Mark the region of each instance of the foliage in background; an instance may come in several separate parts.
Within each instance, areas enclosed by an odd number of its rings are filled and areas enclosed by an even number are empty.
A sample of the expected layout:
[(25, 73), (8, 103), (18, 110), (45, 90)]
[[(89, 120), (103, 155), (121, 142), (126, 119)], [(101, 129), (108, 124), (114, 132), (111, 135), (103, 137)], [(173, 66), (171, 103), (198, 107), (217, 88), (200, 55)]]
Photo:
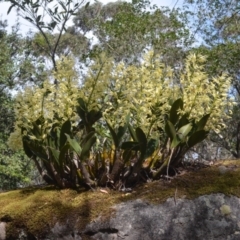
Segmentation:
[(13, 131), (15, 118), (14, 117), (13, 102), (10, 96), (3, 92), (0, 96), (1, 105), (0, 106), (0, 165), (0, 189), (6, 190), (7, 189), (17, 188), (18, 187), (23, 186), (28, 183), (30, 183), (31, 176), (31, 171), (33, 168), (33, 163), (25, 156), (23, 151), (19, 150), (16, 152), (12, 151), (7, 144), (7, 140), (11, 131)]
[[(42, 52), (46, 56), (48, 56), (51, 61), (53, 67), (56, 71), (56, 65), (57, 53), (60, 41), (65, 31), (66, 33), (66, 25), (67, 23), (75, 13), (79, 7), (87, 3), (85, 0), (77, 1), (71, 0), (65, 1), (57, 0), (55, 3), (53, 0), (29, 1), (23, 0), (19, 1), (11, 0), (7, 0), (11, 5), (8, 10), (8, 14), (13, 8), (17, 8), (19, 16), (28, 21), (40, 32), (40, 36), (36, 35), (35, 44), (38, 45), (38, 50)], [(55, 30), (59, 33), (54, 37), (49, 33)]]
[[(34, 168), (35, 168), (34, 164), (31, 159), (28, 158), (23, 151), (20, 151), (14, 152), (8, 147), (6, 143), (1, 140), (0, 143), (0, 188), (1, 190), (5, 190), (14, 189), (26, 186), (34, 183), (38, 183), (35, 178), (38, 174), (34, 174)], [(40, 182), (42, 182), (41, 179)]]
[(20, 53), (19, 48), (19, 37), (15, 29), (12, 33), (7, 33), (6, 29), (7, 25), (6, 22), (1, 22), (0, 33), (0, 44), (1, 46), (0, 51), (1, 55), (0, 64), (0, 129), (0, 189), (5, 190), (19, 187), (24, 186), (29, 183), (33, 180), (32, 172), (34, 164), (27, 158), (22, 150), (16, 152), (11, 150), (7, 145), (7, 141), (10, 133), (13, 131), (15, 118), (13, 109), (14, 103), (11, 96), (9, 92), (10, 89), (14, 89), (16, 86), (16, 76), (19, 74), (15, 72), (16, 68), (16, 65), (21, 65), (15, 61)]
[(132, 1), (131, 3), (123, 1), (111, 2), (105, 5), (99, 2), (92, 3), (86, 8), (80, 8), (73, 20), (74, 25), (68, 28), (72, 34), (82, 33), (87, 35), (90, 31), (96, 40), (91, 44), (92, 48), (89, 56), (96, 56), (102, 52), (107, 53), (107, 57), (113, 57), (114, 60), (118, 62), (123, 60), (127, 63), (139, 62), (146, 51), (153, 48), (156, 53), (161, 54), (164, 63), (167, 63), (168, 66), (176, 66), (184, 57), (183, 48), (187, 48), (191, 45), (191, 41), (188, 30), (186, 26), (186, 14), (182, 13), (179, 9), (159, 8), (155, 5), (150, 4), (150, 1)]

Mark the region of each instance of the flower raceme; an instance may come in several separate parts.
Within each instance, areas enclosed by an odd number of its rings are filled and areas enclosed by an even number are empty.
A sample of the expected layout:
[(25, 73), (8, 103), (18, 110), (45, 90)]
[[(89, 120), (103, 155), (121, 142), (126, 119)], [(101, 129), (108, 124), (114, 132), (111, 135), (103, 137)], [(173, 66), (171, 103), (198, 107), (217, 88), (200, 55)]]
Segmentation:
[[(134, 127), (140, 127), (145, 132), (153, 136), (156, 135), (157, 128), (164, 126), (164, 119), (170, 109), (173, 102), (180, 97), (184, 103), (184, 108), (179, 112), (181, 115), (188, 114), (189, 119), (193, 119), (197, 121), (207, 114), (211, 114), (206, 127), (209, 130), (220, 131), (224, 126), (224, 120), (229, 117), (228, 113), (225, 109), (231, 109), (232, 103), (228, 98), (228, 92), (230, 85), (231, 79), (225, 74), (210, 79), (204, 70), (205, 57), (191, 54), (187, 58), (178, 83), (174, 82), (173, 70), (161, 63), (160, 56), (155, 56), (153, 51), (149, 51), (145, 56), (141, 64), (135, 65), (127, 65), (122, 62), (117, 64), (111, 59), (106, 58), (104, 55), (100, 55), (88, 70), (86, 77), (84, 82), (80, 84), (78, 80), (78, 74), (74, 67), (74, 61), (70, 58), (64, 57), (58, 61), (57, 72), (53, 72), (52, 77), (48, 79), (44, 82), (43, 87), (28, 87), (18, 94), (16, 98), (16, 106), (15, 110), (16, 116), (15, 132), (10, 136), (9, 145), (16, 145), (17, 139), (21, 140), (21, 132), (19, 129), (25, 125), (35, 121), (42, 115), (47, 120), (45, 128), (50, 128), (55, 121), (54, 116), (58, 114), (58, 120), (63, 122), (69, 119), (73, 122), (73, 126), (79, 120), (75, 110), (78, 98), (82, 98), (87, 104), (88, 109), (92, 109), (101, 110), (105, 119), (113, 126), (117, 128), (125, 123), (126, 116), (129, 115), (131, 123)], [(57, 79), (58, 85), (54, 84), (53, 79)]]

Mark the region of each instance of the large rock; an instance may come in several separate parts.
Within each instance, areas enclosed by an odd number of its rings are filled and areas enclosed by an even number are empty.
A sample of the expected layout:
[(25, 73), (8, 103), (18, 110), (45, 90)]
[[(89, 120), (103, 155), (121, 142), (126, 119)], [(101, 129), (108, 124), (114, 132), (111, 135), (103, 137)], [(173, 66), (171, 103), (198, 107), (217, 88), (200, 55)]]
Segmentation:
[(229, 197), (222, 194), (212, 194), (199, 197), (193, 200), (181, 199), (174, 200), (173, 198), (168, 199), (165, 203), (157, 205), (149, 204), (141, 200), (137, 200), (125, 203), (115, 206), (116, 214), (107, 221), (103, 222), (99, 219), (90, 224), (86, 227), (85, 234), (92, 236), (93, 239), (104, 240), (120, 240), (124, 239), (131, 240), (163, 240), (182, 239), (207, 240), (211, 239), (226, 240), (240, 240), (240, 199), (233, 196)]
[[(169, 240), (180, 239), (208, 240), (212, 239), (225, 240), (240, 240), (240, 199), (233, 196), (226, 196), (223, 194), (212, 194), (199, 197), (193, 200), (169, 198), (165, 203), (156, 205), (150, 204), (139, 199), (127, 202), (114, 206), (115, 211), (110, 218), (103, 220), (99, 218), (87, 225), (82, 233), (75, 227), (77, 222), (69, 224), (67, 220), (65, 225), (56, 224), (44, 239), (47, 240), (64, 240), (73, 239), (77, 240), (88, 238), (100, 240), (120, 240), (124, 239), (129, 240)], [(0, 239), (5, 240), (6, 233), (4, 221), (0, 225)], [(33, 236), (29, 237), (27, 233), (23, 234), (23, 230), (18, 239), (40, 239)]]

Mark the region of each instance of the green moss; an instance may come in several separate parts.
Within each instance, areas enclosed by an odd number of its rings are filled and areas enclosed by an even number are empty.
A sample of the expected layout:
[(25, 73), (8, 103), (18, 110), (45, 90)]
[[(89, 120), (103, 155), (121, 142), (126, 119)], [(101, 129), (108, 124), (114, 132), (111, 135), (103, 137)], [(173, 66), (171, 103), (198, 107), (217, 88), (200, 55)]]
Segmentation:
[[(78, 218), (78, 226), (80, 230), (85, 228), (86, 224), (101, 215), (103, 217), (107, 218), (115, 211), (110, 207), (116, 204), (125, 201), (139, 198), (154, 203), (161, 203), (170, 197), (181, 198), (187, 198), (191, 199), (201, 195), (213, 193), (223, 193), (227, 195), (234, 195), (240, 197), (240, 160), (238, 160), (220, 162), (216, 165), (196, 171), (189, 171), (182, 175), (176, 177), (170, 182), (161, 180), (141, 185), (135, 188), (133, 192), (127, 194), (119, 192), (107, 190), (109, 193), (102, 193), (99, 188), (95, 191), (76, 191), (68, 189), (62, 190), (58, 190), (51, 187), (41, 188), (29, 188), (1, 193), (0, 196), (0, 220), (8, 219), (8, 236), (15, 237), (21, 227), (26, 228), (29, 233), (36, 235), (41, 236), (58, 221), (59, 223), (64, 222), (67, 218), (69, 222), (75, 222)], [(226, 166), (228, 170), (225, 174), (221, 174), (218, 168), (222, 165)]]

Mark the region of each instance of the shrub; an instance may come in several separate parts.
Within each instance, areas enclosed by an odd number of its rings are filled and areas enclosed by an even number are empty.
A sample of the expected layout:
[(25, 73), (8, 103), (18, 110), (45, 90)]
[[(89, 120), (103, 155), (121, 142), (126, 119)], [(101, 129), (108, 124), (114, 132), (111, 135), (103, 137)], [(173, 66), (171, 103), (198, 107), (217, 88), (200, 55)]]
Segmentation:
[(149, 178), (156, 179), (162, 174), (168, 173), (169, 168), (176, 167), (181, 161), (185, 153), (192, 147), (206, 138), (210, 130), (219, 131), (224, 127), (224, 120), (229, 117), (226, 109), (231, 109), (232, 102), (227, 100), (227, 93), (231, 80), (225, 75), (210, 79), (204, 71), (204, 57), (191, 55), (186, 59), (185, 67), (178, 83), (174, 79), (172, 69), (165, 67), (153, 53), (149, 52), (140, 66), (131, 65), (126, 67), (123, 63), (117, 64), (101, 55), (90, 68), (84, 83), (79, 84), (77, 73), (73, 68), (73, 63), (72, 59), (64, 58), (58, 62), (58, 71), (53, 74), (58, 83), (55, 85), (53, 80), (47, 80), (42, 87), (28, 88), (17, 96), (15, 132), (9, 140), (10, 145), (21, 138), (26, 153), (35, 163), (39, 171), (46, 181), (62, 188), (82, 185), (88, 187), (108, 185), (117, 189), (127, 186), (132, 186), (141, 180), (145, 181)]

